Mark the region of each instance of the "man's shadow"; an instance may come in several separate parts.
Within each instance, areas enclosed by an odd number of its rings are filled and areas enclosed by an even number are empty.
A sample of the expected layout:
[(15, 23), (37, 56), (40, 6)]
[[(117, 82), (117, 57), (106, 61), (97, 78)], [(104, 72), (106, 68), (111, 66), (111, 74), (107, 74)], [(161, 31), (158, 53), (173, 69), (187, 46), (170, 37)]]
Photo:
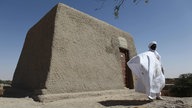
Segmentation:
[(133, 105), (137, 106), (146, 104), (152, 102), (149, 100), (105, 100), (107, 101), (103, 101), (99, 102), (100, 104), (107, 107), (114, 106), (133, 106)]

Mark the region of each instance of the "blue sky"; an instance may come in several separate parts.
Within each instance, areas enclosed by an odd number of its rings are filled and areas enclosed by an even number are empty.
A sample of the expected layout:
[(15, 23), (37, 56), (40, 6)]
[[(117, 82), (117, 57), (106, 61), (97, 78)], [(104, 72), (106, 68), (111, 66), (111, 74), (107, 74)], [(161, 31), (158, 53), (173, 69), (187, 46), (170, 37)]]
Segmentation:
[(137, 49), (137, 53), (141, 53), (148, 50), (147, 46), (150, 41), (156, 40), (158, 44), (158, 51), (162, 57), (162, 61), (165, 69), (165, 77), (177, 77), (183, 73), (192, 73), (192, 52), (191, 48), (192, 44), (191, 42), (192, 38), (192, 0), (149, 0), (149, 4), (146, 4), (142, 1), (136, 5), (131, 2), (131, 0), (126, 0), (125, 4), (121, 8), (119, 18), (115, 19), (113, 15), (113, 9), (115, 5), (113, 0), (106, 0), (106, 1), (102, 9), (95, 11), (95, 9), (100, 7), (102, 3), (98, 0), (1, 0), (0, 3), (0, 79), (12, 79), (23, 45), (26, 35), (27, 31), (45, 15), (52, 8), (59, 2), (65, 4), (108, 23), (124, 31), (129, 33), (133, 36), (135, 44)]

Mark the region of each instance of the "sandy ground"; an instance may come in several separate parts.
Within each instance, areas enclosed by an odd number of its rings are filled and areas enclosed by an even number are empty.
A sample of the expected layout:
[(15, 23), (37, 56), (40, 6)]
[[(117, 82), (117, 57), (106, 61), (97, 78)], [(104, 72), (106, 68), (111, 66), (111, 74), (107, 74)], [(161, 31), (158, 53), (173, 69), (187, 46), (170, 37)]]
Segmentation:
[(92, 95), (82, 96), (79, 97), (79, 96), (71, 98), (60, 100), (49, 102), (37, 102), (33, 101), (33, 99), (27, 97), (25, 98), (12, 98), (0, 97), (0, 108), (192, 108), (192, 97), (184, 98), (169, 97), (163, 96), (164, 100), (155, 100), (152, 102), (148, 101), (145, 94), (142, 94), (134, 92), (134, 90), (123, 90), (125, 91), (109, 92), (100, 94), (98, 91), (98, 95), (90, 96)]

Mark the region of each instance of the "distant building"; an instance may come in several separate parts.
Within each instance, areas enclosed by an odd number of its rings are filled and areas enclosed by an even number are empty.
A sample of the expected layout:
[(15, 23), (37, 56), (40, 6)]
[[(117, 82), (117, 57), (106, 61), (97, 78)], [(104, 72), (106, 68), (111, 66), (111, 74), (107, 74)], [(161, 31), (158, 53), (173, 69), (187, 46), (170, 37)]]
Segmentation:
[(136, 55), (136, 50), (134, 45), (133, 38), (129, 34), (118, 29), (104, 22), (90, 16), (79, 11), (69, 7), (63, 4), (59, 3), (49, 12), (36, 24), (28, 31), (22, 51), (15, 71), (12, 83), (12, 87), (21, 89), (33, 92), (39, 95), (51, 94), (68, 93), (80, 92), (89, 91), (98, 91), (116, 89), (121, 89), (125, 87), (133, 88), (133, 79), (131, 71), (127, 68), (126, 62), (132, 57)]

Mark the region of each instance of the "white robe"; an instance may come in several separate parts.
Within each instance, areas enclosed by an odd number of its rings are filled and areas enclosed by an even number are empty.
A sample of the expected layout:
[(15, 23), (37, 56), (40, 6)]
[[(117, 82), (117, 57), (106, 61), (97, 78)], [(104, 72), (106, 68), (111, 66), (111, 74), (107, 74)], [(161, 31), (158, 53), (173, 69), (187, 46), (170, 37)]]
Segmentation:
[(146, 93), (149, 97), (153, 92), (153, 94), (160, 93), (163, 88), (165, 85), (165, 78), (162, 72), (161, 63), (157, 58), (153, 51), (149, 51), (142, 53), (134, 57), (126, 63), (135, 75), (136, 76), (135, 87), (135, 91), (137, 92)]

